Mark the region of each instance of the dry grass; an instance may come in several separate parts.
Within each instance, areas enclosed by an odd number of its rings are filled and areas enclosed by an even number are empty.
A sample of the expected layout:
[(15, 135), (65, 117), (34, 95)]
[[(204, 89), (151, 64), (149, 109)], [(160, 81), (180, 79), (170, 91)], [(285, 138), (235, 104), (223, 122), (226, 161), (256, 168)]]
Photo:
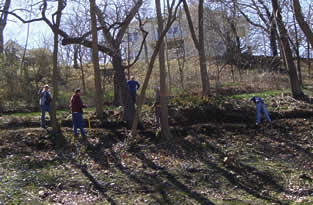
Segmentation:
[[(220, 89), (224, 90), (227, 89), (236, 90), (240, 93), (253, 91), (280, 90), (288, 89), (289, 85), (289, 81), (287, 73), (271, 72), (256, 69), (252, 70), (240, 70), (234, 66), (233, 73), (231, 66), (227, 66), (220, 72), (218, 81), (218, 75), (217, 66), (210, 62), (208, 62), (208, 73), (210, 81), (210, 85), (212, 93), (216, 93), (216, 89)], [(186, 60), (183, 70), (184, 76), (184, 88), (182, 87), (180, 71), (177, 60), (173, 60), (169, 61), (169, 69), (167, 65), (167, 71), (170, 71), (167, 77), (171, 79), (171, 82), (167, 81), (170, 86), (170, 95), (177, 95), (195, 93), (201, 93), (201, 79), (199, 67), (199, 62), (197, 58), (193, 57)], [(145, 78), (147, 66), (144, 62), (139, 62), (130, 69), (130, 75), (134, 75), (141, 85)], [(153, 95), (152, 88), (158, 86), (159, 86), (159, 75), (158, 62), (156, 62), (149, 83), (147, 95), (152, 96)], [(87, 87), (90, 91), (94, 89), (94, 80), (92, 67), (90, 64), (86, 70)], [(105, 93), (113, 93), (113, 79), (107, 78), (105, 86)], [(73, 84), (80, 85), (80, 71), (77, 71), (73, 76)], [(304, 73), (304, 78), (308, 77), (306, 73)], [(126, 69), (126, 76), (128, 74)], [(231, 91), (230, 94), (234, 94)]]

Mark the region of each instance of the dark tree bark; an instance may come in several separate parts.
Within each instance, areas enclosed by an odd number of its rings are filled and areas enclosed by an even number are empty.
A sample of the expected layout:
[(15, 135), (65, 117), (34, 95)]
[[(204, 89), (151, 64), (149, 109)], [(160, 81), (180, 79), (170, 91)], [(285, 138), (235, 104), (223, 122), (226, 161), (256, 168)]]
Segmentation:
[[(61, 131), (60, 126), (58, 122), (56, 113), (57, 109), (56, 105), (58, 98), (58, 84), (60, 73), (58, 65), (58, 48), (59, 44), (58, 37), (58, 33), (61, 21), (62, 11), (65, 7), (67, 3), (63, 0), (58, 0), (58, 6), (56, 14), (56, 19), (55, 24), (53, 28), (54, 38), (53, 61), (53, 73), (52, 77), (53, 93), (53, 97), (51, 111), (51, 123), (53, 131), (52, 131), (54, 135), (59, 136), (60, 136)], [(57, 144), (61, 145), (63, 140), (59, 137), (56, 138)]]
[(124, 65), (123, 67), (122, 62), (122, 60), (120, 56), (121, 55), (119, 55), (112, 58), (112, 64), (115, 69), (116, 74), (115, 74), (114, 78), (114, 82), (116, 91), (115, 95), (118, 97), (122, 104), (120, 104), (124, 107), (124, 111), (123, 120), (127, 122), (127, 126), (131, 128), (133, 121), (135, 113), (135, 103), (130, 96), (128, 91)]
[(288, 71), (291, 87), (291, 89), (293, 97), (298, 98), (302, 98), (304, 95), (302, 91), (301, 86), (299, 82), (295, 65), (293, 61), (292, 51), (290, 47), (288, 35), (288, 33), (284, 25), (282, 20), (281, 11), (278, 0), (272, 0), (273, 11), (275, 18), (275, 22), (277, 27), (277, 31), (281, 44), (282, 51), (280, 51), (284, 54), (285, 62)]
[(0, 18), (0, 53), (1, 55), (4, 51), (4, 38), (3, 34), (5, 27), (7, 23), (7, 18), (9, 9), (11, 2), (11, 0), (5, 0), (4, 6), (3, 6)]
[(300, 50), (300, 46), (298, 32), (297, 28), (298, 29), (295, 20), (296, 22), (295, 18), (295, 14), (293, 19), (294, 21), (295, 38), (295, 44), (294, 49), (296, 53), (297, 58), (297, 62), (298, 76), (299, 82), (301, 86), (303, 86), (303, 82), (301, 68), (301, 61)]
[(302, 12), (300, 2), (299, 4), (299, 0), (292, 0), (293, 6), (294, 14), (299, 25), (301, 29), (304, 33), (309, 42), (310, 42), (311, 46), (312, 48), (313, 46), (313, 32), (310, 27), (304, 19)]
[(272, 55), (273, 57), (278, 56), (277, 38), (276, 27), (274, 20), (273, 22), (273, 18), (272, 16), (271, 24), (269, 37), (270, 39), (270, 44)]
[(92, 60), (94, 69), (96, 94), (95, 97), (97, 118), (103, 121), (103, 108), (104, 98), (101, 85), (101, 79), (99, 61), (98, 39), (97, 28), (97, 23), (96, 12), (95, 14), (96, 7), (95, 0), (90, 0), (90, 10), (91, 20), (92, 40)]

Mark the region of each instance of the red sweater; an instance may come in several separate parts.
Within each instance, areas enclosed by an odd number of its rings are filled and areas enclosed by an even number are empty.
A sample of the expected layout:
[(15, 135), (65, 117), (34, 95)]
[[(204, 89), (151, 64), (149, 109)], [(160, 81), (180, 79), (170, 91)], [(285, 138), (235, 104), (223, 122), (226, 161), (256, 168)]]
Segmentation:
[(77, 112), (78, 112), (82, 113), (83, 111), (82, 110), (83, 106), (84, 108), (85, 106), (82, 101), (79, 95), (75, 94), (71, 97), (71, 101), (70, 108), (72, 113)]

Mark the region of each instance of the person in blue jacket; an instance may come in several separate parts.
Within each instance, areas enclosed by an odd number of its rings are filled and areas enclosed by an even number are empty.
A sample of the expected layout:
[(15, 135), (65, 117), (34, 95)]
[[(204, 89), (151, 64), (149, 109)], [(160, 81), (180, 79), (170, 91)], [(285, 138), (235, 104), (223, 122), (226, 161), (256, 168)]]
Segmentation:
[(51, 120), (50, 103), (52, 99), (51, 96), (49, 92), (49, 87), (47, 84), (43, 86), (44, 87), (40, 89), (38, 93), (39, 97), (40, 108), (41, 112), (41, 126), (42, 128), (46, 128), (45, 113), (48, 112)]
[(129, 79), (127, 83), (128, 87), (128, 90), (131, 97), (134, 103), (136, 103), (136, 93), (137, 89), (141, 88), (140, 87), (140, 84), (136, 81), (134, 76), (131, 76), (130, 81)]
[(263, 112), (267, 120), (267, 121), (271, 123), (272, 121), (265, 107), (264, 102), (260, 97), (256, 97), (256, 96), (251, 98), (250, 97), (249, 102), (253, 101), (256, 105), (256, 125), (259, 125), (261, 121), (261, 111)]

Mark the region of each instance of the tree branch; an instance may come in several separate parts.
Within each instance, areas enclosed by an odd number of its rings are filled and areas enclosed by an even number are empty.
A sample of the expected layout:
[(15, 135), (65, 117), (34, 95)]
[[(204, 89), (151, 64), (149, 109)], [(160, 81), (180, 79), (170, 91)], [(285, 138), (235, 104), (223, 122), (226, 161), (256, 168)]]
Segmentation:
[(148, 32), (144, 30), (142, 22), (140, 18), (138, 19), (139, 21), (139, 26), (142, 33), (144, 34), (143, 39), (141, 43), (141, 45), (139, 51), (136, 56), (133, 62), (129, 65), (125, 66), (125, 68), (129, 68), (131, 67), (138, 61), (144, 46), (144, 44), (148, 35)]
[(118, 42), (118, 44), (120, 44), (126, 31), (128, 28), (130, 23), (135, 16), (139, 9), (143, 3), (143, 0), (138, 0), (134, 7), (131, 9), (129, 13), (125, 19), (122, 23), (122, 25), (119, 31), (118, 32), (116, 39)]
[(23, 23), (25, 24), (35, 22), (44, 20), (42, 19), (44, 18), (39, 18), (28, 20), (26, 20), (18, 15), (18, 14), (15, 13), (10, 11), (0, 10), (0, 12), (6, 13), (13, 16)]
[(182, 0), (183, 4), (183, 5), (185, 12), (187, 18), (188, 24), (192, 38), (197, 49), (199, 50), (200, 46), (200, 44), (198, 38), (197, 38), (195, 30), (193, 24), (189, 8), (187, 3), (186, 0)]

